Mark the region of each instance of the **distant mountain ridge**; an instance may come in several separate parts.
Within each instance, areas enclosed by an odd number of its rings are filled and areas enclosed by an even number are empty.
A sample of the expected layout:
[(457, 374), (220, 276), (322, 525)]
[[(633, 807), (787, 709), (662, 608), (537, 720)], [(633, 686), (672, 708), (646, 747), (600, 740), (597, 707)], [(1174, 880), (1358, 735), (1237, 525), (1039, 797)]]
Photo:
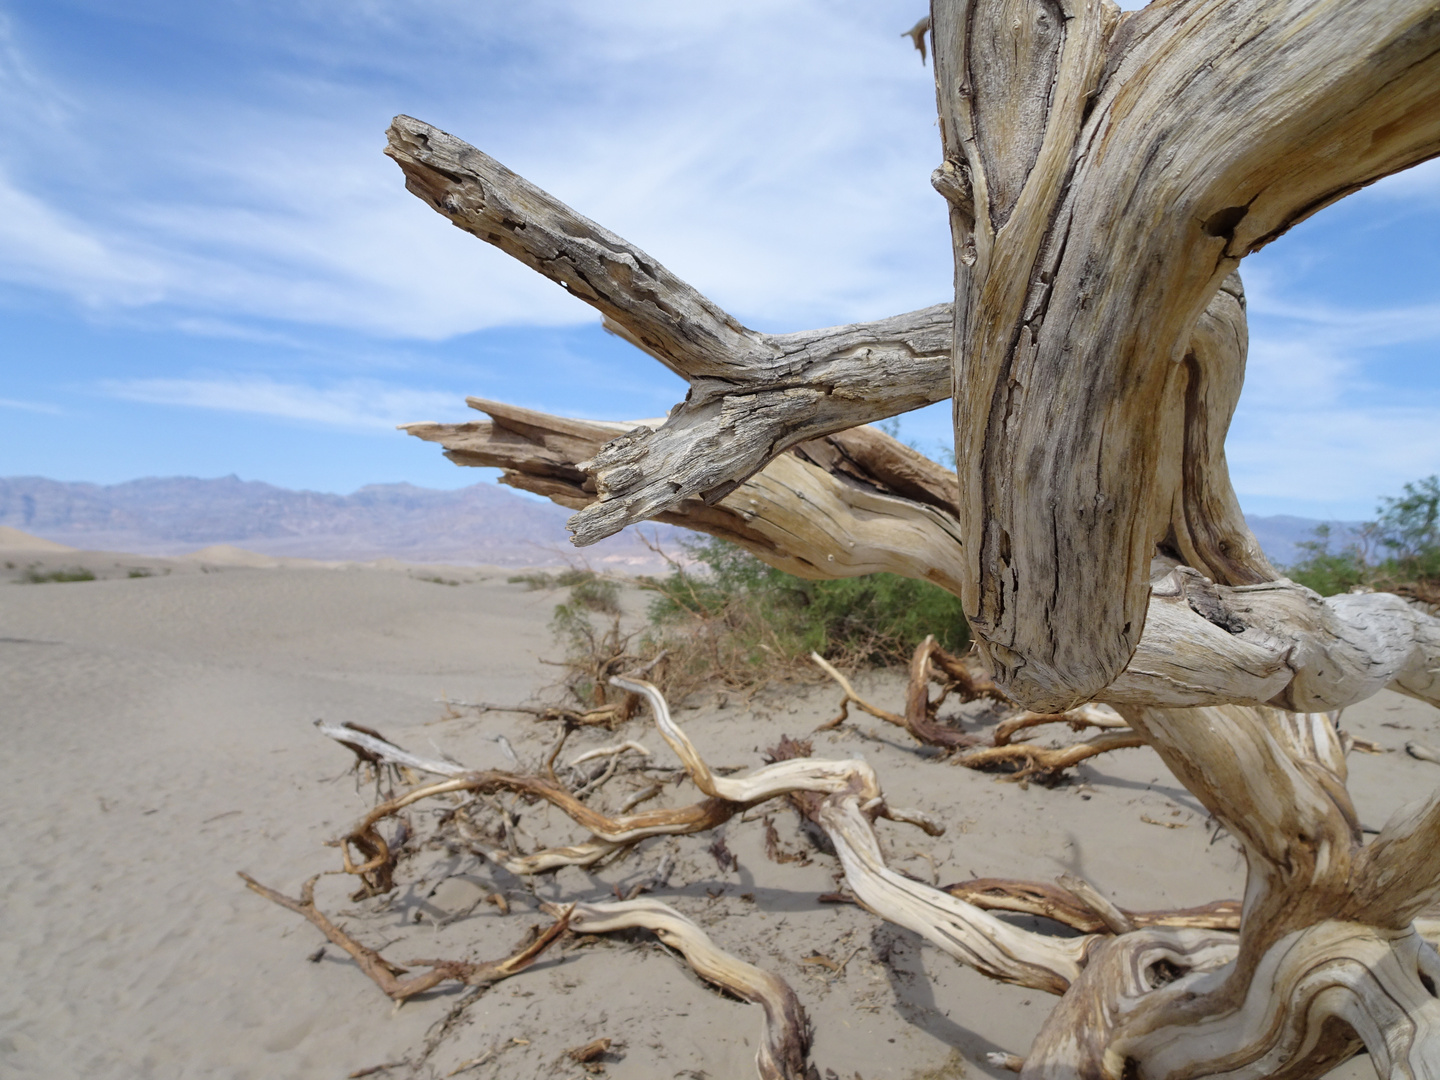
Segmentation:
[[(538, 565), (585, 559), (598, 565), (649, 566), (659, 561), (631, 531), (583, 550), (571, 547), (564, 524), (571, 512), (486, 482), (450, 491), (421, 488), (407, 483), (366, 485), (350, 495), (291, 490), (232, 476), (211, 479), (185, 477), (147, 478), (114, 485), (63, 482), (37, 477), (0, 477), (0, 524), (74, 547), (167, 556), (214, 544), (230, 544), (270, 555), (323, 559), (364, 560), (389, 557), (412, 562), (479, 563)], [(680, 529), (646, 526), (672, 548)]]
[[(171, 555), (214, 544), (231, 544), (272, 556), (364, 560), (388, 557), (414, 562), (541, 565), (583, 558), (597, 564), (652, 567), (659, 561), (631, 531), (584, 550), (571, 547), (564, 524), (570, 511), (519, 495), (491, 482), (448, 491), (422, 488), (406, 483), (367, 485), (348, 495), (291, 490), (232, 476), (211, 479), (180, 477), (141, 479), (114, 485), (61, 482), (38, 477), (0, 477), (0, 524), (77, 548)], [(1312, 539), (1319, 520), (1283, 515), (1246, 517), (1271, 562), (1283, 567), (1302, 557), (1297, 544)], [(1359, 522), (1332, 522), (1331, 550), (1343, 549)], [(685, 532), (672, 527), (645, 525), (671, 549)]]
[(1288, 515), (1256, 516), (1246, 515), (1246, 520), (1268, 558), (1279, 568), (1301, 561), (1305, 553), (1297, 545), (1316, 539), (1315, 530), (1324, 523), (1330, 525), (1329, 550), (1339, 552), (1356, 539), (1361, 522), (1325, 521)]

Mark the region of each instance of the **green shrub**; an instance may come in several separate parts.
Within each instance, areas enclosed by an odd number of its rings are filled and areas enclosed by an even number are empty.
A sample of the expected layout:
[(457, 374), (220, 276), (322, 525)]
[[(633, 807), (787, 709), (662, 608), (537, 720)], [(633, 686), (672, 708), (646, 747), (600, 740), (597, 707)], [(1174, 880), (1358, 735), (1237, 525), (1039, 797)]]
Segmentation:
[(1298, 543), (1297, 547), (1306, 554), (1302, 560), (1286, 568), (1287, 575), (1293, 580), (1324, 596), (1347, 592), (1357, 586), (1368, 584), (1371, 572), (1360, 547), (1352, 544), (1338, 552), (1330, 552), (1331, 528), (1327, 523), (1315, 528), (1315, 539)]
[(1435, 595), (1440, 583), (1440, 477), (1433, 476), (1405, 485), (1402, 497), (1382, 497), (1376, 520), (1361, 525), (1356, 540), (1337, 553), (1330, 550), (1331, 530), (1329, 524), (1316, 527), (1314, 540), (1298, 544), (1306, 556), (1285, 569), (1289, 577), (1325, 596), (1365, 587), (1428, 598)]
[[(653, 593), (647, 627), (624, 630), (619, 614), (618, 584), (587, 571), (567, 571), (571, 596), (555, 608), (550, 628), (566, 648), (566, 687), (586, 708), (605, 703), (609, 676), (638, 668), (665, 652), (665, 661), (646, 675), (676, 704), (703, 686), (717, 684), (750, 691), (774, 679), (817, 674), (808, 660), (811, 650), (849, 666), (907, 664), (914, 648), (931, 633), (949, 653), (963, 652), (969, 640), (959, 600), (935, 586), (888, 574), (829, 581), (807, 581), (773, 568), (731, 543), (709, 538), (684, 547), (699, 567), (677, 567), (667, 578), (641, 578), (637, 584)], [(597, 622), (596, 611), (610, 616)]]
[(735, 661), (752, 666), (801, 662), (813, 651), (854, 664), (895, 664), (908, 662), (911, 652), (927, 635), (934, 634), (943, 648), (955, 654), (968, 645), (968, 630), (958, 598), (933, 585), (891, 574), (818, 581), (805, 580), (771, 567), (732, 543), (714, 538), (686, 546), (687, 552), (704, 570), (679, 569), (666, 579), (649, 579), (645, 585), (657, 594), (649, 612), (657, 628), (672, 628), (682, 623), (705, 624), (704, 632), (728, 638), (726, 651)]
[(616, 614), (620, 613), (619, 594), (619, 586), (615, 581), (596, 577), (592, 577), (572, 585), (570, 589), (570, 602), (591, 611), (609, 614)]
[(533, 591), (556, 588), (557, 583), (553, 575), (543, 572), (534, 572), (525, 574), (514, 575), (507, 578), (507, 583), (514, 584), (525, 584), (528, 591)]
[(41, 572), (32, 567), (27, 569), (21, 577), (19, 583), (29, 584), (79, 582), (96, 580), (95, 574), (89, 570), (84, 568), (62, 569), (46, 572)]

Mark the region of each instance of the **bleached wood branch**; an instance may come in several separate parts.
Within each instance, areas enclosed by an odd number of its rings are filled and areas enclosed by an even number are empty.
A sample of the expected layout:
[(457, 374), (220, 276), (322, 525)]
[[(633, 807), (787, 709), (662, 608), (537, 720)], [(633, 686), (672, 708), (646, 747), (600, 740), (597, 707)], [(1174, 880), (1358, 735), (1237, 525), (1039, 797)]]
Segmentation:
[(578, 544), (590, 543), (694, 496), (713, 502), (793, 443), (923, 406), (948, 397), (952, 326), (950, 305), (939, 305), (875, 322), (774, 336), (749, 329), (642, 251), (579, 214), (475, 148), (421, 121), (400, 115), (390, 127), (388, 153), (405, 172), (407, 188), (461, 228), (493, 244), (599, 310), (609, 327), (691, 382), (690, 392), (658, 432), (639, 427), (615, 437), (587, 463), (600, 498), (570, 522)]
[(450, 762), (426, 758), (410, 753), (380, 737), (366, 731), (362, 731), (343, 723), (334, 723), (323, 720), (315, 720), (315, 725), (322, 734), (352, 749), (358, 748), (374, 755), (385, 762), (452, 778), (464, 775), (467, 771), (463, 767)]
[[(950, 200), (956, 266), (956, 445), (967, 568), (963, 601), (973, 629), (1006, 692), (1036, 709), (1059, 709), (1099, 693), (1130, 664), (1145, 624), (1150, 561), (1164, 504), (1165, 440), (1154, 437), (1178, 365), (1186, 365), (1196, 319), (1240, 259), (1342, 195), (1440, 152), (1440, 27), (1430, 0), (1214, 0), (1155, 4), (1124, 16), (1108, 1), (935, 0), (931, 16), (944, 158), (940, 186)], [(1185, 439), (1219, 449), (1213, 426)]]
[[(1440, 973), (1440, 959), (1409, 923), (1440, 889), (1440, 798), (1398, 815), (1366, 849), (1344, 787), (1346, 762), (1329, 717), (1250, 708), (1188, 709), (1125, 708), (1122, 714), (1244, 846), (1251, 871), (1238, 935), (1183, 927), (1233, 925), (1233, 910), (1214, 905), (1203, 911), (1131, 915), (1079, 879), (1061, 879), (1065, 890), (1049, 900), (1036, 887), (976, 889), (996, 902), (982, 905), (905, 878), (886, 867), (868, 813), (888, 813), (877, 777), (865, 762), (789, 758), (740, 777), (718, 777), (671, 715), (662, 695), (646, 682), (621, 678), (615, 684), (648, 700), (659, 732), (709, 800), (695, 808), (649, 813), (658, 834), (695, 831), (701, 809), (712, 827), (761, 800), (799, 791), (819, 796), (814, 812), (840, 859), (848, 884), (862, 904), (882, 917), (918, 932), (955, 958), (994, 978), (1063, 995), (1023, 1063), (1026, 1076), (1120, 1075), (1125, 1058), (1140, 1062), (1141, 1075), (1170, 1076), (1220, 1045), (1233, 1046), (1228, 1071), (1257, 1080), (1285, 1066), (1285, 1075), (1314, 1076), (1355, 1051), (1358, 1041), (1329, 1021), (1342, 1020), (1397, 1074), (1423, 1075), (1435, 1065), (1433, 1027), (1440, 1015), (1425, 983)], [(662, 931), (701, 975), (767, 1007), (767, 1047), (758, 1059), (764, 1076), (802, 1076), (789, 1034), (801, 1030), (782, 990), (669, 919), (662, 906), (576, 909), (571, 925), (584, 933), (641, 924)], [(461, 771), (382, 803), (350, 830), (346, 839), (370, 836), (378, 854), (369, 864), (346, 868), (362, 874), (388, 856), (374, 823), (424, 798), (457, 790), (516, 790), (545, 798), (595, 834), (589, 843), (525, 856), (486, 852), (518, 873), (592, 862), (642, 834), (621, 831), (646, 814), (612, 822), (537, 777)], [(1057, 938), (1020, 929), (987, 913), (985, 906), (1037, 911), (1077, 922), (1090, 912), (1114, 935)], [(408, 756), (377, 735), (365, 747), (383, 762)], [(422, 978), (425, 983), (479, 973), (451, 965)], [(337, 726), (331, 736), (345, 740), (354, 730)]]
[[(451, 221), (558, 283), (599, 310), (609, 327), (690, 381), (688, 397), (662, 422), (617, 426), (585, 455), (570, 458), (595, 495), (571, 521), (576, 543), (587, 544), (636, 521), (658, 518), (688, 499), (714, 503), (789, 447), (950, 397), (953, 306), (944, 304), (879, 321), (782, 335), (750, 331), (643, 252), (579, 214), (470, 145), (413, 118), (396, 117), (387, 153), (405, 170), (408, 188)], [(1218, 407), (1224, 414), (1210, 441), (1175, 449), (1176, 543), (1219, 580), (1236, 585), (1273, 576), (1245, 526), (1223, 470), (1186, 465), (1182, 494), (1179, 460), (1223, 454), (1223, 435), (1243, 371), (1244, 313), (1238, 278), (1233, 278), (1196, 323), (1187, 378), (1193, 384), (1203, 372), (1226, 371), (1203, 392), (1181, 385), (1170, 398), (1193, 411)], [(1215, 353), (1238, 355), (1239, 367), (1211, 362)]]
[(346, 951), (355, 961), (357, 966), (394, 1001), (402, 1002), (448, 981), (474, 986), (491, 984), (520, 973), (533, 964), (543, 952), (569, 929), (569, 908), (556, 904), (555, 922), (505, 959), (485, 962), (443, 960), (413, 960), (412, 965), (430, 967), (426, 973), (404, 978), (408, 970), (385, 959), (380, 953), (361, 944), (321, 912), (314, 899), (314, 890), (319, 874), (305, 881), (298, 901), (261, 884), (248, 875), (240, 873), (247, 886), (259, 895), (306, 918), (332, 943)]
[[(1416, 936), (1411, 920), (1435, 902), (1440, 871), (1440, 799), (1397, 816), (1373, 845), (1363, 847), (1334, 730), (1320, 714), (1388, 686), (1440, 701), (1440, 623), (1397, 597), (1373, 594), (1324, 599), (1275, 576), (1242, 523), (1222, 451), (1245, 368), (1243, 297), (1231, 275), (1241, 258), (1344, 194), (1440, 151), (1440, 17), (1432, 0), (1161, 0), (1126, 16), (1107, 0), (933, 0), (931, 25), (944, 160), (932, 180), (949, 204), (956, 264), (953, 363), (958, 483), (942, 484), (896, 453), (877, 435), (821, 434), (918, 395), (932, 351), (890, 349), (896, 338), (939, 331), (906, 323), (796, 335), (797, 366), (786, 368), (781, 339), (749, 331), (641, 254), (463, 145), (414, 122), (398, 123), (392, 147), (413, 188), (446, 215), (588, 299), (625, 335), (692, 380), (691, 397), (660, 428), (607, 429), (587, 457), (573, 453), (590, 435), (491, 407), (493, 426), (425, 433), (469, 461), (511, 460), (509, 479), (577, 506), (577, 539), (593, 539), (640, 517), (661, 515), (737, 540), (769, 562), (819, 578), (890, 569), (935, 581), (959, 595), (987, 665), (1004, 691), (1039, 713), (1109, 700), (1243, 845), (1250, 873), (1238, 936), (1152, 927), (1094, 941), (1069, 962), (1032, 936), (1008, 937), (967, 904), (954, 908), (885, 870), (864, 811), (882, 806), (871, 776), (799, 769), (734, 779), (712, 777), (673, 723), (659, 726), (715, 804), (796, 782), (822, 784), (821, 815), (861, 899), (996, 977), (1067, 991), (1022, 1066), (1025, 1077), (1316, 1077), (1363, 1045), (1387, 1076), (1440, 1076), (1436, 953)], [(851, 404), (818, 371), (872, 377), (889, 363), (905, 387), (875, 386)]]
[[(955, 592), (961, 568), (953, 514), (955, 495), (954, 474), (873, 428), (856, 428), (811, 441), (782, 456), (713, 506), (692, 498), (653, 519), (732, 539), (774, 565), (803, 578), (822, 579), (887, 571), (915, 577), (919, 550), (931, 561), (924, 575)], [(624, 425), (579, 421), (472, 398), (468, 403), (492, 416), (492, 420), (458, 424), (414, 423), (401, 428), (414, 436), (441, 444), (456, 464), (501, 467), (501, 482), (548, 497), (560, 505), (577, 509), (597, 498), (579, 462)]]
[[(1181, 567), (1157, 577), (1147, 606), (1144, 632), (1128, 665), (1096, 698), (1108, 702), (1176, 707), (1221, 704), (1270, 704), (1302, 712), (1346, 708), (1385, 687), (1440, 705), (1440, 623), (1416, 604), (1389, 593), (1355, 594), (1323, 598), (1287, 580), (1231, 587), (1215, 584), (1190, 568)], [(782, 456), (714, 506), (689, 501), (658, 519), (730, 539), (772, 565), (808, 578), (844, 577), (884, 570), (930, 581), (960, 596), (966, 584), (954, 508), (959, 491), (948, 471), (873, 428), (861, 428), (811, 441)], [(495, 418), (492, 424), (410, 425), (407, 431), (445, 446), (452, 461), (505, 467), (504, 481), (572, 506), (591, 498), (572, 455), (584, 453), (617, 425), (563, 419), (484, 402)], [(1231, 562), (1232, 574), (1257, 563)]]
[(680, 952), (697, 975), (750, 1003), (761, 1005), (765, 1018), (764, 1031), (755, 1060), (760, 1080), (804, 1080), (816, 1074), (807, 1068), (811, 1034), (810, 1023), (797, 996), (785, 980), (721, 950), (697, 924), (661, 902), (641, 899), (612, 903), (575, 904), (570, 914), (570, 925), (577, 933), (596, 934), (631, 928), (649, 929), (667, 946)]
[(1079, 976), (1091, 938), (1050, 938), (1022, 930), (949, 894), (899, 875), (886, 866), (873, 832), (854, 795), (827, 799), (820, 811), (820, 821), (842, 862), (848, 883), (862, 904), (888, 920), (920, 934), (943, 951), (988, 976), (1051, 993), (1061, 994)]
[[(1356, 814), (1345, 788), (1345, 763), (1337, 732), (1327, 716), (1230, 706), (1199, 709), (1121, 708), (1122, 714), (1155, 748), (1174, 774), (1243, 845), (1249, 870), (1237, 953), (1224, 967), (1198, 975), (1181, 959), (1172, 984), (1154, 988), (1130, 1009), (1116, 1004), (1133, 992), (1116, 984), (1092, 992), (1111, 1002), (1110, 1020), (1087, 1022), (1088, 1055), (1135, 1057), (1146, 1074), (1169, 1075), (1185, 1061), (1212, 1060), (1216, 1046), (1228, 1045), (1235, 1074), (1258, 1079), (1281, 1068), (1312, 1076), (1355, 1050), (1353, 1034), (1338, 1035), (1328, 1021), (1336, 1017), (1351, 1025), (1372, 1053), (1388, 1054), (1421, 1073), (1440, 1064), (1440, 1049), (1426, 1028), (1440, 1018), (1433, 994), (1422, 985), (1440, 959), (1415, 933), (1409, 921), (1434, 898), (1440, 855), (1421, 855), (1414, 844), (1422, 834), (1434, 847), (1433, 809), (1400, 814), (1387, 829), (1391, 839), (1384, 849), (1364, 848)], [(1052, 1039), (1065, 1039), (1054, 1016), (1047, 1024)], [(1074, 1043), (1060, 1059), (1076, 1065)]]
[[(873, 769), (862, 759), (832, 761), (806, 757), (784, 759), (737, 777), (721, 777), (713, 771), (671, 715), (664, 698), (654, 686), (638, 679), (616, 678), (611, 682), (648, 700), (659, 733), (680, 758), (691, 779), (709, 799), (693, 807), (650, 811), (616, 819), (608, 819), (542, 778), (473, 770), (419, 787), (376, 806), (347, 831), (341, 842), (347, 872), (370, 874), (393, 859), (375, 824), (422, 799), (459, 790), (479, 792), (510, 790), (541, 797), (592, 832), (591, 841), (523, 856), (501, 851), (467, 836), (476, 848), (514, 873), (533, 874), (568, 865), (590, 865), (626, 844), (651, 835), (678, 835), (715, 827), (743, 809), (798, 791), (823, 797), (818, 818), (836, 848), (855, 894), (876, 914), (922, 933), (950, 954), (994, 977), (1059, 994), (1076, 978), (1083, 964), (1089, 937), (1057, 938), (1017, 928), (946, 892), (907, 879), (886, 868), (869, 814), (918, 825), (935, 836), (944, 830), (921, 812), (888, 807)], [(373, 735), (368, 748), (383, 760), (398, 760), (405, 752)], [(591, 915), (597, 920), (607, 907), (577, 906), (570, 925), (583, 932)], [(354, 865), (348, 853), (351, 844), (376, 853), (367, 863)], [(352, 732), (344, 727), (325, 732), (337, 739)], [(642, 905), (625, 912), (650, 911)]]

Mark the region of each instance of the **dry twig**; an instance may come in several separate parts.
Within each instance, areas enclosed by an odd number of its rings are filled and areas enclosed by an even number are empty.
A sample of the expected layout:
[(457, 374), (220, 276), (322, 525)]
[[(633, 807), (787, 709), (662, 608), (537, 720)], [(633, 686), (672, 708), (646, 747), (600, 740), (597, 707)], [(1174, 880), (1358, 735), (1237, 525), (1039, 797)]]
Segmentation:
[(426, 991), (446, 981), (455, 981), (469, 986), (488, 985), (516, 974), (528, 967), (569, 928), (568, 912), (562, 909), (551, 926), (509, 957), (498, 961), (475, 962), (444, 960), (413, 960), (412, 965), (430, 967), (429, 972), (406, 979), (399, 978), (408, 970), (387, 960), (376, 951), (360, 944), (328, 919), (314, 903), (314, 886), (320, 875), (315, 875), (304, 884), (298, 901), (260, 884), (247, 874), (238, 873), (250, 889), (277, 904), (303, 916), (320, 930), (333, 943), (349, 953), (361, 970), (377, 984), (389, 997), (398, 1002)]

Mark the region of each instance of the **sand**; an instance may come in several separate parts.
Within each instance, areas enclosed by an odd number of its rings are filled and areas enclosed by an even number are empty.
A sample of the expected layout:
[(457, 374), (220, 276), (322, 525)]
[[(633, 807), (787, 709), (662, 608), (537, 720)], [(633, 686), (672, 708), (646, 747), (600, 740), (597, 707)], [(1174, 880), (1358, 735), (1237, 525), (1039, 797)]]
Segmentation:
[[(397, 1009), (333, 946), (312, 963), (322, 938), (310, 925), (243, 888), (237, 869), (294, 896), (305, 877), (339, 863), (323, 842), (370, 804), (347, 770), (349, 753), (314, 732), (316, 717), (368, 724), (419, 753), (445, 752), (473, 767), (509, 767), (498, 734), (529, 765), (550, 741), (549, 728), (517, 714), (444, 719), (437, 697), (517, 703), (543, 694), (556, 675), (548, 619), (559, 594), (506, 583), (510, 570), (335, 566), (235, 556), (167, 560), (22, 547), (9, 537), (0, 558), (11, 578), (56, 567), (92, 567), (97, 581), (0, 585), (0, 807), (6, 827), (0, 850), (0, 1076), (57, 1078), (334, 1077), (412, 1056), (461, 992), (438, 990)], [(667, 851), (677, 867), (660, 897), (699, 921), (721, 946), (790, 980), (816, 1024), (815, 1063), (845, 1079), (1002, 1076), (983, 1061), (986, 1050), (1024, 1051), (1053, 1002), (1043, 994), (988, 983), (920, 940), (853, 907), (817, 902), (837, 885), (835, 859), (814, 850), (786, 807), (772, 814), (784, 847), (809, 853), (808, 865), (767, 860), (764, 820), (732, 820), (723, 832), (739, 871), (720, 871), (703, 838), (649, 841), (622, 864), (593, 875), (572, 868), (528, 884), (474, 857), (431, 852), (405, 866), (389, 900), (350, 902), (351, 881), (327, 876), (317, 891), (322, 907), (390, 958), (503, 956), (538, 922), (537, 899), (598, 899), (650, 875)], [(1147, 749), (1123, 751), (1081, 766), (1073, 784), (1022, 787), (949, 766), (865, 718), (814, 740), (818, 756), (866, 756), (895, 800), (942, 816), (951, 828), (941, 839), (882, 822), (882, 838), (896, 866), (925, 880), (1080, 873), (1126, 908), (1181, 906), (1240, 894), (1242, 865), (1232, 840), (1207, 830), (1205, 814)], [(584, 1077), (563, 1051), (603, 1035), (624, 1044), (604, 1066), (610, 1078), (751, 1078), (759, 1010), (711, 991), (644, 934), (553, 952), (528, 972), (492, 988), (466, 1011), (419, 1075), (440, 1077), (493, 1049), (497, 1054), (462, 1077)], [(1376, 829), (1394, 809), (1434, 789), (1440, 769), (1402, 753), (1407, 738), (1440, 745), (1436, 711), (1387, 692), (1345, 714), (1345, 727), (1389, 752), (1351, 755), (1352, 789), (1364, 824)], [(753, 767), (781, 734), (802, 735), (835, 713), (835, 690), (821, 684), (768, 691), (750, 704), (710, 694), (676, 716), (712, 764)], [(544, 842), (583, 837), (558, 814), (528, 809), (523, 826)], [(623, 730), (668, 763), (669, 753), (641, 716)], [(860, 689), (895, 708), (901, 699), (895, 678), (865, 679)], [(610, 809), (648, 781), (624, 775), (598, 797)], [(848, 963), (839, 976), (803, 959), (816, 952)], [(510, 915), (476, 900), (496, 890), (510, 898)], [(695, 798), (687, 784), (662, 797), (675, 806)], [(566, 756), (614, 736), (578, 736)], [(633, 615), (645, 599), (632, 589), (624, 601)], [(1370, 1075), (1362, 1058), (1340, 1074)]]

